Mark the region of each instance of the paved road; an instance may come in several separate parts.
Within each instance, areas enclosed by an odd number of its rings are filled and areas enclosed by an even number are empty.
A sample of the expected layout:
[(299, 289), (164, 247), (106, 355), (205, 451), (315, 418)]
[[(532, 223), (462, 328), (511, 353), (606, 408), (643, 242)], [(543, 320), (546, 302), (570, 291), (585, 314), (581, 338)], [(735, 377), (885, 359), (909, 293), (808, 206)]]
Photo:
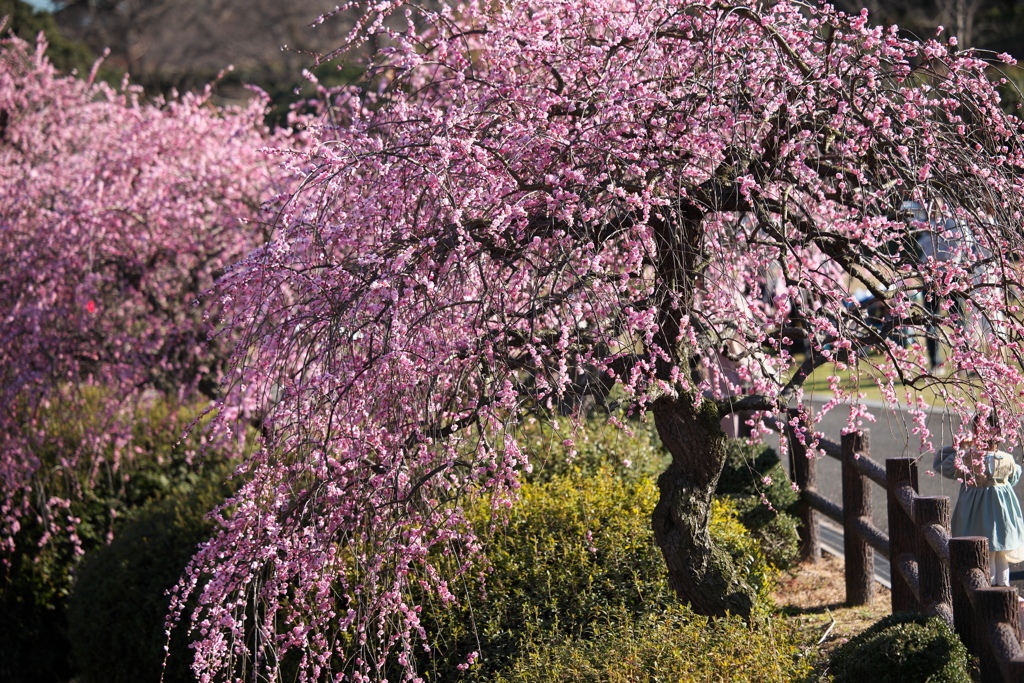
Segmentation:
[[(844, 557), (843, 529), (829, 519), (821, 519), (819, 526), (820, 539), (823, 551), (840, 558)], [(891, 567), (889, 561), (880, 554), (876, 553), (875, 558), (875, 580), (887, 589), (891, 589)], [(1020, 595), (1024, 596), (1024, 563), (1011, 566), (1011, 585), (1017, 587)]]
[[(932, 453), (921, 454), (921, 440), (910, 432), (914, 426), (906, 413), (878, 406), (871, 409), (877, 421), (861, 426), (870, 431), (871, 458), (884, 466), (885, 458), (900, 457), (919, 457), (919, 493), (928, 496), (949, 496), (952, 505), (956, 504), (960, 483), (944, 478), (932, 471)], [(841, 504), (841, 467), (839, 461), (829, 457), (822, 457), (817, 462), (817, 490), (823, 495)], [(951, 436), (958, 422), (945, 411), (935, 410), (929, 414), (927, 425), (932, 434), (932, 443), (937, 446), (951, 444)], [(818, 426), (818, 430), (837, 443), (841, 432), (846, 425), (848, 411), (842, 407), (830, 412)], [(873, 484), (873, 519), (877, 527), (888, 533), (885, 490)], [(829, 545), (828, 552), (842, 556), (842, 529), (827, 521), (821, 528), (823, 542)], [(885, 559), (876, 554), (876, 578), (885, 586), (889, 580), (889, 566)], [(1024, 564), (1011, 566), (1011, 583), (1024, 593)], [(1019, 498), (1024, 501), (1024, 477), (1015, 488)], [(1020, 463), (1021, 447), (1009, 449)], [(778, 449), (778, 438), (770, 440), (772, 446)], [(788, 470), (788, 454), (783, 454), (784, 463)]]

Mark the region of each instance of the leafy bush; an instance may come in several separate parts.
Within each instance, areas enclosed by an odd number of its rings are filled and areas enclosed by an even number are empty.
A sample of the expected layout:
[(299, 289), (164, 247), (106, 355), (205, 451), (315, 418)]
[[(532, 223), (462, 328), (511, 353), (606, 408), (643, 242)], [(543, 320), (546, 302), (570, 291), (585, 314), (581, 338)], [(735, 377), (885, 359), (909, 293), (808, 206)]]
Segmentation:
[[(574, 472), (597, 476), (598, 472), (610, 473), (630, 479), (655, 478), (665, 469), (669, 457), (663, 449), (652, 423), (636, 420), (627, 422), (625, 430), (604, 419), (594, 417), (575, 433), (537, 420), (526, 424), (520, 436), (524, 442), (534, 468), (528, 479), (533, 482), (548, 481), (553, 477)], [(760, 550), (767, 562), (780, 569), (790, 568), (798, 559), (798, 520), (787, 511), (799, 500), (776, 451), (765, 444), (750, 444), (744, 439), (729, 439), (727, 443), (727, 455), (716, 493), (729, 499), (743, 524), (761, 546)], [(563, 441), (571, 438), (575, 454), (568, 456)]]
[(716, 493), (732, 500), (741, 521), (758, 541), (767, 560), (780, 569), (790, 568), (798, 559), (797, 519), (787, 512), (797, 501), (797, 496), (775, 450), (763, 444), (748, 444), (744, 439), (732, 439), (727, 442), (727, 457)]
[(797, 680), (810, 673), (810, 666), (801, 659), (791, 633), (782, 624), (772, 624), (771, 628), (750, 627), (737, 617), (714, 620), (695, 615), (686, 608), (674, 607), (661, 614), (648, 614), (638, 618), (624, 618), (616, 624), (596, 627), (594, 638), (584, 639), (562, 635), (540, 642), (533, 640), (525, 644), (522, 656), (495, 677), (496, 683), (532, 683), (539, 680), (548, 683), (643, 683), (659, 681), (690, 683), (709, 681), (728, 681), (732, 683), (779, 683)]
[[(431, 680), (452, 680), (462, 675), (456, 667), (478, 650), (483, 657), (468, 675), (484, 680), (501, 672), (515, 672), (526, 652), (545, 650), (549, 641), (571, 649), (570, 643), (589, 643), (622, 629), (622, 647), (626, 647), (639, 623), (657, 622), (661, 615), (676, 615), (673, 628), (696, 618), (686, 610), (678, 613), (677, 599), (667, 585), (664, 562), (653, 538), (649, 517), (659, 494), (651, 478), (637, 478), (601, 467), (588, 473), (578, 471), (523, 485), (520, 502), (510, 510), (505, 528), (493, 529), (488, 554), (490, 565), (485, 582), (466, 582), (458, 593), (459, 606), (426, 605), (422, 616), (434, 652), (423, 655), (419, 668), (430, 672)], [(766, 600), (773, 575), (758, 546), (737, 519), (729, 501), (716, 501), (712, 511), (711, 535), (730, 552), (747, 582), (758, 587)], [(473, 522), (486, 535), (492, 518), (487, 505), (479, 505), (473, 512)]]
[(782, 466), (778, 453), (772, 448), (763, 444), (749, 443), (744, 439), (728, 439), (727, 444), (727, 455), (716, 493), (720, 495), (764, 495), (774, 508), (783, 510), (789, 507), (797, 501), (797, 495), (792, 489), (789, 478)]
[(940, 619), (919, 614), (897, 613), (884, 618), (849, 641), (835, 651), (830, 661), (834, 683), (902, 683), (908, 681), (928, 681), (932, 683), (970, 683), (967, 650), (947, 624)]
[(712, 503), (712, 512), (709, 524), (709, 530), (715, 542), (728, 552), (740, 573), (742, 580), (756, 589), (760, 604), (753, 611), (763, 617), (770, 603), (769, 595), (774, 585), (775, 571), (767, 559), (760, 543), (741, 522), (731, 501), (727, 499), (715, 499)]
[(61, 471), (61, 448), (78, 449), (93, 413), (77, 414), (53, 408), (37, 413), (36, 418), (55, 438), (41, 445), (37, 454), (47, 471), (54, 472), (50, 488), (57, 487), (72, 501), (60, 513), (68, 520), (74, 520), (74, 533), (58, 534), (48, 539), (47, 532), (54, 522), (32, 517), (24, 519), (14, 539), (14, 548), (0, 554), (5, 566), (0, 575), (0, 680), (13, 682), (64, 681), (73, 673), (66, 610), (75, 572), (83, 555), (102, 547), (145, 506), (170, 496), (186, 496), (208, 477), (221, 475), (226, 467), (223, 457), (211, 451), (205, 459), (211, 471), (204, 474), (195, 455), (205, 445), (199, 433), (181, 441), (182, 430), (197, 417), (196, 409), (156, 400), (138, 407), (131, 446), (138, 450), (134, 459), (115, 471), (109, 461), (114, 457), (110, 451), (92, 456), (91, 479), (82, 471)]
[(206, 513), (222, 502), (231, 490), (221, 482), (227, 473), (224, 466), (214, 469), (193, 491), (177, 493), (142, 510), (121, 531), (112, 543), (87, 555), (79, 572), (68, 610), (71, 643), (75, 660), (88, 682), (110, 683), (160, 680), (161, 672), (166, 683), (194, 681), (190, 668), (191, 659), (185, 629), (176, 629), (172, 634), (167, 668), (163, 670), (165, 637), (164, 628), (169, 606), (168, 590), (175, 586), (199, 543), (209, 537), (214, 524), (206, 518)]
[[(609, 621), (617, 615), (664, 609), (676, 599), (666, 584), (664, 564), (653, 541), (648, 515), (656, 500), (658, 491), (650, 480), (631, 482), (607, 470), (598, 470), (593, 474), (557, 475), (545, 481), (523, 485), (520, 502), (510, 510), (505, 528), (492, 529), (487, 553), (490, 564), (485, 580), (468, 581), (456, 595), (462, 604), (457, 607), (425, 606), (424, 617), (436, 655), (426, 658), (423, 664), (443, 679), (457, 674), (455, 667), (473, 651), (482, 650), (483, 663), (475, 668), (479, 674), (498, 671), (516, 657), (524, 634), (556, 632), (592, 638), (594, 624)], [(492, 514), (485, 503), (472, 510), (472, 519), (479, 532), (488, 533)]]
[(784, 510), (777, 508), (770, 508), (757, 496), (731, 496), (727, 497), (735, 508), (739, 520), (757, 541), (766, 560), (778, 569), (788, 569), (798, 561), (799, 553), (798, 519)]
[[(594, 417), (574, 431), (569, 421), (552, 423), (533, 419), (527, 420), (516, 435), (529, 456), (533, 471), (526, 476), (530, 482), (547, 481), (556, 476), (577, 473), (595, 475), (599, 472), (611, 473), (628, 478), (656, 478), (666, 467), (670, 458), (662, 446), (652, 421), (624, 420), (624, 429), (601, 417)], [(565, 440), (572, 440), (571, 452), (565, 446)]]

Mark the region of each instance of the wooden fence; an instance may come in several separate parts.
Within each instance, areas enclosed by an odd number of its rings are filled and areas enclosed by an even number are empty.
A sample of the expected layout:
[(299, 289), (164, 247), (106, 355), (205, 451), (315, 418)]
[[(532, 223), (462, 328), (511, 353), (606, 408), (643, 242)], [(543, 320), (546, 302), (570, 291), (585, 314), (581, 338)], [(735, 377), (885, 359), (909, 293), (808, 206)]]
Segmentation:
[[(1024, 683), (1024, 657), (1016, 587), (990, 587), (988, 541), (982, 537), (950, 538), (950, 498), (918, 496), (917, 460), (910, 458), (887, 459), (884, 468), (870, 458), (869, 434), (864, 432), (842, 435), (841, 444), (823, 440), (818, 445), (827, 455), (842, 461), (842, 506), (824, 497), (816, 489), (815, 459), (807, 457), (806, 446), (798, 440), (791, 425), (786, 427), (790, 453), (791, 476), (801, 490), (800, 521), (801, 558), (818, 560), (821, 550), (816, 513), (821, 513), (844, 526), (845, 579), (847, 602), (859, 606), (874, 601), (874, 550), (890, 560), (893, 612), (913, 611), (938, 616), (952, 625), (970, 652), (979, 658), (982, 683), (1010, 682)], [(872, 481), (886, 490), (889, 536), (872, 523)]]

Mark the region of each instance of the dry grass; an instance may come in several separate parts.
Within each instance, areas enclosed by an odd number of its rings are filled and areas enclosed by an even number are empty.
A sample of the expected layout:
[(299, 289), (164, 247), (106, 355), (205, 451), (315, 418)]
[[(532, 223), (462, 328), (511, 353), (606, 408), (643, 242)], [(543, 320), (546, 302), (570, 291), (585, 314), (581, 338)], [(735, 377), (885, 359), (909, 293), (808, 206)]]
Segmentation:
[(803, 563), (781, 576), (773, 598), (780, 611), (797, 627), (811, 645), (808, 655), (825, 660), (835, 648), (891, 612), (891, 598), (889, 590), (877, 584), (875, 599), (873, 605), (850, 607), (845, 604), (845, 584), (843, 560), (824, 553), (818, 563)]

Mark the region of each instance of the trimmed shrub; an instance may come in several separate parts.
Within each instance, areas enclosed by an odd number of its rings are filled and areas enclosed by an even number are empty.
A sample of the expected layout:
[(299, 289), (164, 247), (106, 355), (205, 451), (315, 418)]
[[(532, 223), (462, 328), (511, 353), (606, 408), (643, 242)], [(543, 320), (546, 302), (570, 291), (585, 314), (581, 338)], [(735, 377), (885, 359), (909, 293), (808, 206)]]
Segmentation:
[(732, 683), (786, 683), (804, 678), (811, 673), (811, 666), (800, 656), (793, 635), (784, 624), (773, 623), (770, 628), (749, 626), (737, 617), (714, 620), (695, 615), (686, 608), (675, 607), (662, 614), (650, 614), (637, 618), (625, 617), (616, 624), (596, 627), (594, 638), (584, 639), (561, 635), (544, 641), (532, 640), (524, 644), (522, 655), (494, 678), (495, 683), (654, 683), (660, 681), (679, 683), (703, 683), (707, 681), (728, 681)]
[(727, 443), (727, 456), (716, 492), (720, 495), (751, 496), (764, 497), (776, 510), (785, 510), (797, 501), (797, 496), (783, 467), (779, 456), (775, 449), (763, 444), (750, 444), (744, 439), (729, 439)]
[(749, 496), (732, 496), (728, 497), (735, 509), (739, 520), (759, 544), (761, 551), (768, 563), (779, 569), (787, 569), (795, 565), (799, 558), (799, 537), (797, 529), (799, 521), (796, 517), (781, 509), (770, 509), (759, 497)]
[[(667, 586), (663, 557), (654, 542), (649, 517), (659, 494), (651, 478), (635, 479), (600, 468), (589, 475), (577, 472), (523, 485), (521, 501), (510, 510), (505, 528), (492, 528), (488, 555), (490, 566), (485, 579), (465, 583), (455, 590), (460, 606), (426, 605), (421, 616), (434, 650), (422, 656), (418, 668), (433, 680), (488, 680), (502, 672), (513, 672), (526, 653), (554, 644), (588, 643), (623, 628), (623, 648), (631, 639), (631, 630), (679, 609), (676, 596)], [(773, 575), (757, 544), (739, 522), (729, 501), (716, 501), (712, 511), (711, 534), (732, 556), (745, 580), (757, 587), (766, 602)], [(473, 523), (486, 535), (492, 519), (488, 506), (480, 505), (473, 512)], [(478, 663), (465, 672), (458, 669), (475, 652), (482, 654)], [(694, 617), (685, 609), (678, 618), (688, 623)]]
[[(652, 421), (624, 420), (625, 429), (614, 425), (607, 418), (593, 417), (580, 428), (573, 430), (569, 420), (551, 423), (534, 419), (527, 420), (516, 435), (530, 459), (534, 471), (526, 475), (526, 480), (532, 482), (547, 481), (554, 477), (576, 473), (593, 475), (610, 472), (628, 479), (655, 478), (669, 465), (670, 457), (662, 446)], [(568, 452), (563, 442), (568, 439), (573, 440), (572, 452)]]
[[(652, 423), (635, 420), (627, 422), (628, 431), (610, 424), (606, 419), (593, 418), (580, 430), (571, 433), (566, 422), (561, 429), (539, 421), (528, 422), (519, 434), (535, 468), (526, 479), (531, 482), (549, 481), (554, 477), (572, 473), (607, 476), (609, 472), (629, 480), (654, 479), (666, 468), (670, 458), (664, 450)], [(739, 519), (761, 546), (761, 552), (768, 563), (780, 569), (790, 568), (798, 559), (798, 520), (787, 511), (799, 500), (775, 450), (765, 444), (748, 444), (745, 439), (729, 439), (727, 443), (727, 456), (716, 494), (728, 498), (738, 514)], [(574, 454), (568, 457), (563, 441), (572, 438)]]
[(124, 527), (111, 544), (89, 553), (82, 564), (68, 607), (71, 644), (75, 662), (89, 683), (130, 683), (162, 680), (166, 683), (188, 683), (195, 680), (190, 668), (191, 658), (186, 630), (183, 626), (172, 631), (167, 669), (163, 669), (166, 639), (164, 631), (170, 600), (167, 592), (175, 586), (199, 544), (210, 536), (214, 524), (205, 515), (224, 500), (231, 490), (222, 481), (227, 473), (226, 466), (214, 469), (193, 491), (182, 492), (150, 505), (140, 512)]
[(480, 533), (490, 535), (487, 554), (490, 565), (485, 575), (461, 585), (456, 593), (460, 606), (426, 605), (422, 617), (435, 652), (425, 657), (421, 667), (432, 672), (432, 679), (445, 680), (459, 676), (456, 667), (475, 651), (481, 651), (484, 660), (473, 669), (476, 675), (493, 674), (518, 656), (521, 639), (528, 634), (565, 633), (584, 638), (593, 637), (593, 626), (624, 614), (638, 615), (647, 610), (662, 610), (676, 600), (666, 583), (664, 563), (653, 541), (648, 515), (657, 498), (657, 489), (650, 480), (632, 482), (604, 469), (591, 474), (556, 475), (548, 481), (524, 484), (519, 502), (509, 511), (506, 526), (493, 529), (491, 511), (485, 503), (472, 510), (472, 521)]
[(760, 604), (755, 605), (754, 614), (761, 617), (765, 616), (771, 604), (769, 595), (774, 585), (775, 571), (767, 559), (760, 543), (741, 522), (732, 501), (723, 498), (713, 500), (709, 531), (714, 541), (729, 553), (744, 582), (755, 588)]
[(907, 683), (913, 681), (928, 681), (932, 683), (970, 683), (971, 679), (966, 648), (948, 625), (939, 618), (907, 613), (896, 613), (882, 619), (837, 649), (830, 660), (830, 669), (833, 674), (833, 683)]

